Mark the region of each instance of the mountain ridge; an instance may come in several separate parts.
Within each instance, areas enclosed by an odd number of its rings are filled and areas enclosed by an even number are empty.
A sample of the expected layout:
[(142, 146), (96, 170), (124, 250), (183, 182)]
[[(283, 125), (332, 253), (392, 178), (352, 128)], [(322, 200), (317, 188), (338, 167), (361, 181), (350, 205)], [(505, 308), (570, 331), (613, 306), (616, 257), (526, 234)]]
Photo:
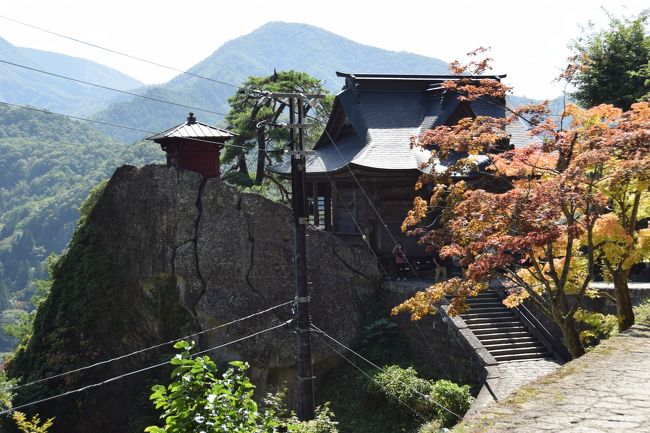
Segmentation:
[[(0, 63), (0, 100), (15, 104), (35, 106), (67, 114), (79, 115), (97, 111), (109, 105), (113, 102), (125, 98), (111, 91), (22, 68), (5, 63)], [(16, 46), (0, 36), (0, 60), (18, 64), (48, 72), (123, 90), (130, 90), (144, 86), (141, 82), (121, 72), (109, 67), (80, 57), (76, 57), (54, 52)]]
[[(279, 22), (268, 23), (247, 34), (226, 42), (207, 57), (188, 70), (189, 73), (232, 84), (237, 86), (250, 76), (270, 75), (275, 70), (299, 70), (325, 81), (325, 88), (334, 93), (340, 89), (344, 81), (335, 75), (335, 71), (387, 73), (423, 73), (432, 74), (448, 72), (447, 64), (441, 60), (416, 54), (386, 50), (358, 43), (321, 28), (306, 24)], [(163, 85), (150, 87), (146, 91), (147, 96), (153, 96), (200, 107), (210, 106), (212, 110), (227, 113), (228, 109), (227, 98), (233, 94), (235, 89), (187, 74), (180, 74)], [(164, 130), (185, 118), (187, 109), (167, 106), (139, 98), (135, 98), (109, 107), (97, 113), (94, 118), (101, 121), (123, 124), (131, 127)], [(137, 134), (113, 131), (106, 128), (104, 132), (123, 141), (130, 141), (139, 138)], [(202, 120), (213, 123), (221, 121), (221, 116), (195, 110)], [(294, 40), (300, 40), (302, 44), (295, 44)]]

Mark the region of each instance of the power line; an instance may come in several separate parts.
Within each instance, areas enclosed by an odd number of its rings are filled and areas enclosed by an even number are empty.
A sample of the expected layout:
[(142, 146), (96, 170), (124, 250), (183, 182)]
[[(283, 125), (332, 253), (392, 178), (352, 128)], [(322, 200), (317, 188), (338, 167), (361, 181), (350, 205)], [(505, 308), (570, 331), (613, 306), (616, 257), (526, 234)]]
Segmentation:
[(155, 66), (170, 70), (186, 75), (202, 79), (224, 85), (238, 89), (242, 87), (230, 83), (214, 79), (196, 74), (176, 68), (159, 63), (129, 54), (88, 42), (50, 30), (12, 18), (0, 14), (0, 18), (50, 34), (62, 38), (66, 39), (112, 53)]
[(12, 390), (30, 386), (35, 384), (42, 383), (47, 381), (90, 369), (113, 362), (127, 358), (183, 340), (189, 339), (235, 324), (274, 310), (293, 303), (295, 301), (289, 301), (231, 321), (211, 328), (161, 343), (142, 349), (102, 361), (83, 367), (71, 370), (51, 376), (11, 387)]
[[(381, 217), (378, 211), (372, 202), (349, 165), (345, 164), (347, 168), (366, 198), (382, 224), (392, 239), (395, 245), (398, 245), (396, 240)], [(450, 377), (446, 369), (428, 340), (424, 332), (416, 320), (414, 323), (423, 339), (438, 363), (448, 377)], [(340, 151), (338, 147), (326, 128), (324, 128), (324, 132), (327, 136), (339, 155), (339, 156), (344, 163), (345, 159)], [(415, 271), (406, 254), (404, 252), (404, 256), (413, 274), (421, 284), (425, 284), (420, 277)], [(471, 356), (464, 344), (461, 343), (455, 333), (452, 333), (456, 340), (463, 350), (468, 356)], [(378, 261), (386, 276), (388, 277), (387, 273), (374, 250), (370, 247), (371, 250)], [(493, 394), (490, 385), (484, 378), (482, 381), (489, 391)], [(316, 121), (320, 121), (319, 119), (312, 117), (311, 118)], [(359, 228), (358, 224), (355, 221), (355, 225)], [(366, 243), (370, 246), (369, 242), (366, 239)]]
[[(356, 356), (375, 368), (383, 372), (383, 373), (387, 373), (386, 370), (379, 366), (362, 355), (356, 352), (325, 332), (321, 329), (316, 326), (317, 325), (311, 324), (312, 328), (317, 331), (317, 335), (321, 334), (328, 338), (337, 344)], [(426, 400), (431, 401), (436, 405), (442, 409), (455, 416), (459, 419), (462, 419), (462, 417), (456, 413), (441, 404), (427, 395), (412, 387), (408, 384), (400, 380), (401, 383), (411, 389), (416, 393)]]
[[(33, 401), (4, 410), (0, 411), (0, 415), (4, 415), (23, 408), (39, 404), (48, 401), (78, 393), (102, 386), (112, 382), (114, 382), (124, 378), (163, 366), (168, 365), (168, 361), (153, 365), (112, 377), (103, 381), (65, 392), (60, 394)], [(193, 357), (215, 350), (237, 343), (241, 342), (254, 337), (287, 325), (288, 323), (284, 322), (254, 333), (241, 338), (197, 352), (191, 355)]]
[(149, 134), (155, 134), (156, 132), (134, 127), (96, 120), (81, 117), (72, 115), (59, 113), (33, 107), (1, 101), (0, 100), (0, 104), (4, 105), (43, 113), (78, 120), (105, 125), (105, 126), (109, 126), (126, 129), (142, 132)]
[[(50, 115), (53, 115), (86, 122), (125, 129), (143, 132), (147, 134), (156, 134), (159, 132), (134, 127), (91, 119), (67, 114), (60, 113), (23, 105), (0, 101), (0, 104), (7, 106), (38, 112)], [(249, 150), (257, 150), (255, 149), (244, 146), (225, 143), (220, 143), (220, 146), (237, 148)], [(214, 143), (213, 141), (205, 140), (197, 138), (192, 138), (193, 141), (201, 142)], [(141, 141), (145, 139), (144, 137), (138, 140)]]
[(396, 399), (399, 403), (403, 405), (411, 411), (425, 422), (430, 421), (417, 411), (405, 402), (401, 400), (398, 396), (390, 392), (388, 388), (384, 385), (379, 382), (356, 364), (342, 353), (332, 346), (317, 333), (317, 336), (320, 340), (324, 344), (334, 352), (340, 356), (351, 365), (376, 384), (381, 388), (385, 390), (387, 394)]
[[(363, 233), (358, 223), (344, 201), (342, 201), (344, 206), (360, 233), (362, 233), (362, 238), (366, 243), (377, 261), (388, 281), (390, 281), (390, 277), (377, 254), (366, 237)], [(346, 165), (353, 177), (379, 219), (382, 225), (386, 230), (396, 246), (397, 242), (390, 231), (376, 208), (360, 183), (348, 165)], [(448, 378), (450, 377), (449, 373), (440, 359), (418, 323), (414, 322), (416, 328), (439, 365)], [(326, 128), (327, 125), (319, 119), (312, 116), (310, 116), (311, 119), (321, 123), (325, 127), (323, 131), (327, 136), (337, 151), (341, 160), (345, 163), (345, 159)], [(422, 285), (426, 284), (421, 279), (408, 259), (406, 253), (403, 254), (412, 272)], [(333, 188), (337, 190), (327, 170), (325, 173)]]
[(59, 74), (28, 66), (0, 59), (0, 63), (4, 63), (13, 66), (36, 72), (79, 83), (92, 86), (103, 89), (128, 95), (158, 102), (190, 109), (219, 115), (226, 116), (227, 114), (203, 108), (197, 107), (149, 96), (118, 89), (103, 85), (82, 80)]

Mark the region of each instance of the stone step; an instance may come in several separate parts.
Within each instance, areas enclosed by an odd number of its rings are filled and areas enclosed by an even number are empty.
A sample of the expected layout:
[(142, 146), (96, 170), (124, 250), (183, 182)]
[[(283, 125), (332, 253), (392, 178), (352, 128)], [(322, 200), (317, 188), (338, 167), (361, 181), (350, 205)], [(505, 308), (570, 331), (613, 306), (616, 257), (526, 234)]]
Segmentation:
[(531, 339), (531, 341), (510, 342), (500, 343), (494, 343), (488, 344), (483, 342), (484, 347), (491, 353), (493, 353), (493, 351), (512, 348), (518, 348), (527, 349), (535, 352), (544, 351), (545, 349), (539, 342)]
[(480, 307), (474, 306), (469, 309), (467, 313), (463, 313), (461, 317), (466, 314), (476, 314), (494, 312), (502, 312), (509, 311), (505, 306), (501, 305), (498, 306), (494, 305), (496, 306), (492, 306)]
[(494, 298), (498, 298), (498, 296), (495, 292), (491, 291), (485, 291), (481, 292), (476, 296), (468, 298), (468, 299), (487, 298), (489, 297)]
[(501, 298), (494, 293), (493, 293), (481, 296), (473, 296), (469, 298), (467, 298), (467, 302), (471, 302), (490, 301), (496, 301), (501, 302)]
[(523, 326), (519, 325), (520, 326), (500, 327), (491, 327), (487, 328), (475, 329), (470, 328), (473, 333), (480, 339), (479, 335), (492, 334), (500, 334), (504, 337), (510, 337), (516, 333), (528, 334)]
[(510, 361), (520, 360), (535, 359), (542, 359), (550, 357), (547, 352), (532, 352), (530, 353), (517, 354), (509, 355), (498, 355), (493, 357), (499, 362)]
[(514, 341), (520, 338), (531, 338), (531, 336), (527, 330), (520, 330), (516, 331), (512, 331), (507, 333), (501, 332), (486, 333), (480, 334), (474, 334), (482, 343), (497, 340), (510, 340)]
[(476, 300), (478, 301), (469, 301), (468, 303), (470, 310), (477, 308), (494, 308), (499, 307), (503, 309), (507, 309), (502, 303), (501, 301), (492, 301), (488, 300), (482, 301)]
[(481, 317), (483, 316), (468, 318), (463, 318), (467, 325), (471, 325), (488, 323), (500, 323), (507, 322), (519, 324), (519, 322), (514, 315), (508, 314), (502, 314), (504, 315), (497, 316)]
[(495, 344), (517, 343), (522, 342), (538, 342), (538, 340), (536, 339), (527, 332), (523, 332), (518, 335), (515, 333), (509, 335), (511, 336), (506, 336), (501, 333), (480, 335), (480, 338), (477, 336), (484, 346)]
[(523, 330), (523, 327), (519, 321), (511, 319), (504, 321), (492, 321), (473, 323), (466, 323), (472, 331), (477, 330), (488, 328), (500, 328), (521, 327)]
[(504, 356), (525, 354), (529, 354), (534, 353), (534, 354), (547, 352), (542, 348), (518, 347), (508, 347), (510, 348), (496, 349), (487, 349), (495, 358), (499, 356)]
[(472, 309), (471, 312), (461, 314), (461, 317), (465, 320), (480, 317), (499, 317), (503, 316), (516, 317), (511, 311), (501, 311), (503, 310), (497, 311), (483, 311), (475, 312)]

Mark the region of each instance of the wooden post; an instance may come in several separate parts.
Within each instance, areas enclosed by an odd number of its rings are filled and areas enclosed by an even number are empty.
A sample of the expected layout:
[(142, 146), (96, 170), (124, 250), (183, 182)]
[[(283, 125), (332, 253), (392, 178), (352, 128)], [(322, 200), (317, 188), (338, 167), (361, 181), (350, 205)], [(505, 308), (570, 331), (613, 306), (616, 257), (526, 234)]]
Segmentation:
[(336, 182), (332, 181), (332, 202), (331, 200), (332, 206), (332, 231), (337, 233), (338, 227), (337, 220), (339, 212), (338, 199), (337, 189)]
[(313, 210), (314, 214), (313, 215), (313, 225), (317, 227), (320, 225), (319, 204), (318, 199), (319, 195), (318, 190), (318, 182), (312, 182), (312, 192)]
[(332, 191), (330, 186), (324, 183), (324, 210), (325, 226), (325, 230), (330, 231), (332, 230)]

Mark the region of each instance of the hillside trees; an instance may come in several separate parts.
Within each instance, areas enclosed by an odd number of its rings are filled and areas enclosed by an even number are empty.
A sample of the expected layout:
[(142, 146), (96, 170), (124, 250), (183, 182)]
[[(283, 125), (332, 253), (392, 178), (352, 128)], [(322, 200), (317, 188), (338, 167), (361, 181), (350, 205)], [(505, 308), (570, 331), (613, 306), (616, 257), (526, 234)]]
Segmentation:
[[(461, 158), (444, 173), (433, 173), (422, 176), (416, 187), (433, 184), (433, 193), (429, 202), (418, 196), (402, 227), (421, 236), (420, 242), (448, 257), (455, 257), (466, 270), (464, 279), (456, 278), (434, 285), (395, 308), (394, 313), (409, 311), (415, 320), (435, 310), (434, 304), (447, 295), (453, 296), (449, 310), (456, 314), (468, 308), (466, 299), (487, 288), (491, 281), (498, 279), (508, 287), (510, 295), (504, 302), (512, 307), (528, 298), (561, 328), (565, 345), (574, 357), (584, 353), (576, 328), (576, 314), (581, 308), (594, 274), (595, 258), (606, 246), (598, 236), (603, 233), (601, 218), (612, 209), (606, 186), (617, 187), (626, 179), (623, 175), (629, 156), (634, 155), (647, 163), (648, 122), (650, 115), (647, 103), (638, 103), (627, 113), (605, 104), (586, 110), (569, 104), (558, 123), (548, 117), (545, 104), (521, 106), (506, 118), (479, 117), (462, 119), (455, 127), (441, 126), (421, 134), (416, 144), (432, 148), (432, 163), (453, 153), (468, 156), (480, 154), (488, 156), (490, 164), (485, 175), (508, 180), (511, 185), (506, 192), (489, 192), (469, 189), (463, 182), (451, 183), (455, 173), (476, 169), (470, 158)], [(463, 99), (485, 98), (495, 103), (502, 103), (507, 88), (495, 80), (461, 80), (446, 83), (447, 90), (459, 93)], [(538, 143), (523, 149), (502, 150), (507, 137), (505, 125), (523, 117), (533, 126), (530, 132)], [(453, 72), (479, 74), (489, 67), (489, 61), (471, 61), (467, 66), (452, 64)], [(421, 225), (436, 208), (440, 211), (440, 223), (432, 230)], [(566, 129), (560, 127), (565, 116), (572, 116), (572, 125)], [(630, 202), (630, 194), (622, 192), (626, 209)], [(635, 243), (631, 250), (642, 246)], [(645, 177), (647, 169), (640, 169)]]
[[(150, 144), (125, 145), (112, 140), (84, 123), (73, 121), (49, 114), (0, 105), (0, 289), (7, 289), (7, 297), (0, 290), (0, 307), (5, 308), (12, 297), (10, 308), (20, 310), (33, 293), (33, 281), (46, 276), (45, 261), (51, 253), (60, 253), (69, 241), (79, 216), (78, 209), (91, 188), (100, 180), (108, 178), (116, 166), (126, 163), (141, 165), (163, 159), (164, 153)], [(9, 342), (0, 339), (0, 351), (11, 350)]]
[(606, 103), (627, 110), (636, 102), (650, 94), (650, 34), (646, 28), (650, 14), (650, 8), (635, 17), (617, 18), (609, 15), (609, 29), (597, 31), (590, 27), (583, 36), (573, 41), (572, 46), (578, 68), (575, 82), (577, 89), (573, 95), (583, 106), (591, 106)]
[[(278, 162), (289, 140), (289, 129), (275, 127), (280, 121), (287, 122), (286, 115), (288, 101), (263, 96), (264, 92), (298, 92), (306, 94), (319, 94), (328, 93), (319, 80), (303, 72), (291, 71), (281, 71), (265, 77), (249, 77), (242, 85), (240, 90), (228, 100), (231, 108), (225, 119), (232, 131), (240, 134), (230, 143), (244, 148), (226, 147), (223, 153), (222, 162), (233, 164), (224, 174), (224, 179), (245, 186), (255, 184), (260, 185), (265, 176), (264, 164)], [(313, 128), (307, 132), (307, 147), (318, 138), (320, 130)], [(257, 163), (254, 178), (251, 178), (249, 165), (255, 159)], [(315, 111), (312, 115), (319, 116)]]

